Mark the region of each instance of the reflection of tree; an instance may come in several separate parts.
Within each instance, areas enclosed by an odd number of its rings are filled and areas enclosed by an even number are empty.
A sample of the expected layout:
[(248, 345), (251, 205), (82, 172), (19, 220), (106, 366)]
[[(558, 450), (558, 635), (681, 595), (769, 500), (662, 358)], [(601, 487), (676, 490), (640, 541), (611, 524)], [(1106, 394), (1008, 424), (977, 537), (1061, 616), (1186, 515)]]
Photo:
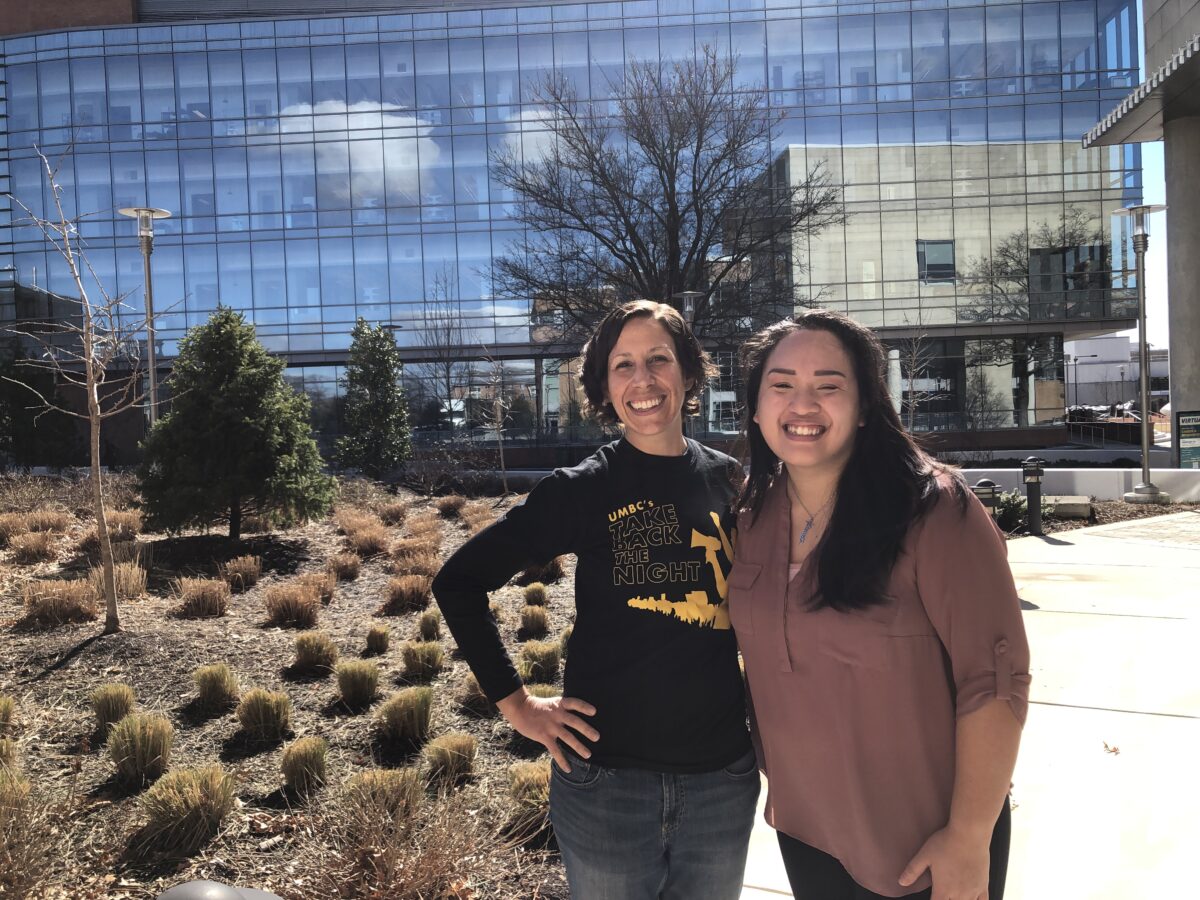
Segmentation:
[(427, 361), (409, 367), (421, 382), (422, 392), (428, 395), (439, 404), (442, 417), (453, 430), (455, 400), (461, 396), (469, 368), (462, 356), (468, 337), (457, 292), (457, 279), (453, 268), (445, 266), (435, 274), (423, 305), (422, 325), (417, 332), (417, 340)]
[(993, 378), (1000, 373), (988, 371), (998, 369), (1000, 364), (996, 361), (994, 349), (984, 345), (1007, 342), (980, 341), (967, 343), (978, 346), (977, 350), (968, 350), (965, 360), (965, 375), (962, 401), (965, 427), (969, 430), (982, 430), (1012, 426), (1011, 399), (1005, 397), (1004, 393), (993, 384)]
[(926, 332), (918, 332), (917, 334), (891, 342), (898, 354), (902, 380), (904, 385), (902, 404), (903, 419), (909, 432), (913, 432), (919, 410), (938, 392), (925, 390), (918, 387), (931, 376), (932, 365), (936, 357), (936, 352)]

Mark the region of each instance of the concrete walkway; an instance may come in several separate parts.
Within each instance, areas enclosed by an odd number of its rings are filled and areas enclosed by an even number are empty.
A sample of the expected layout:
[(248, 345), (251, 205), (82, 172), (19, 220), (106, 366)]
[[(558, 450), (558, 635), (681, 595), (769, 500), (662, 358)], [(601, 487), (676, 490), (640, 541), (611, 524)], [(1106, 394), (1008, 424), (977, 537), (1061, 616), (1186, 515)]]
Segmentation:
[[(1014, 782), (1013, 842), (1006, 900), (1137, 900), (1195, 894), (1195, 851), (1200, 842), (1200, 513), (1185, 513), (1008, 542), (1009, 559), (1024, 605), (1033, 659), (1031, 705)], [(753, 837), (743, 900), (791, 897), (772, 831), (760, 821)]]

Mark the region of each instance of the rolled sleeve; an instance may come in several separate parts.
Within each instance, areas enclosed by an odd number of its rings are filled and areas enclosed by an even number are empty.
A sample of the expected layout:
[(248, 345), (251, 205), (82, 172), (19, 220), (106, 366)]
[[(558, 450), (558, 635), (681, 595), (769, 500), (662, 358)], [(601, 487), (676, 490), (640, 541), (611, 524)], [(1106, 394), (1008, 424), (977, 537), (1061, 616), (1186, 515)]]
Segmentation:
[(949, 656), (955, 689), (956, 715), (961, 718), (996, 698), (1007, 701), (1016, 719), (1023, 724), (1026, 718), (1030, 680), (1030, 655), (1019, 600), (1008, 563), (1004, 538), (979, 500), (968, 493), (965, 508), (945, 489), (922, 523), (917, 543), (917, 589), (927, 614)]

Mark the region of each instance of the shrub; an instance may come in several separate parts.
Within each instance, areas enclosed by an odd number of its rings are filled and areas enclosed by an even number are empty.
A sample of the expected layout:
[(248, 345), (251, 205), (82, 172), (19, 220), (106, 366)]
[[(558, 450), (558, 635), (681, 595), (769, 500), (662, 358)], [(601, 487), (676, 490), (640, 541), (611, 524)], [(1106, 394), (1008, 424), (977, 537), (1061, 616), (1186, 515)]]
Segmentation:
[(16, 731), (16, 701), (12, 696), (5, 694), (0, 694), (0, 736)]
[(180, 599), (179, 615), (188, 618), (220, 617), (225, 615), (230, 597), (230, 585), (222, 579), (182, 577), (176, 582), (176, 591)]
[(236, 782), (218, 763), (199, 767), (180, 769), (167, 774), (151, 787), (141, 802), (141, 810), (147, 822), (139, 838), (143, 848), (154, 847), (165, 852), (191, 854), (217, 833), (222, 822), (235, 806)]
[(199, 705), (205, 709), (211, 710), (222, 709), (232, 705), (239, 698), (240, 686), (236, 675), (225, 662), (198, 667), (193, 673), (193, 679), (197, 692)]
[(395, 693), (380, 708), (377, 715), (381, 734), (384, 739), (409, 747), (417, 747), (425, 742), (429, 733), (433, 696), (433, 690), (428, 687), (409, 687)]
[(328, 635), (317, 631), (309, 631), (297, 635), (295, 642), (295, 655), (294, 668), (300, 672), (326, 672), (332, 670), (338, 659), (338, 650)]
[(319, 604), (318, 595), (310, 588), (296, 581), (269, 586), (266, 591), (265, 603), (268, 620), (273, 625), (305, 628), (312, 628), (317, 624)]
[(432, 578), (421, 575), (405, 575), (390, 579), (387, 588), (387, 599), (378, 612), (387, 615), (396, 615), (426, 607), (431, 599)]
[(337, 575), (331, 571), (327, 571), (307, 573), (297, 576), (293, 583), (317, 597), (321, 604), (326, 605), (332, 601), (338, 581)]
[(14, 554), (14, 561), (20, 564), (33, 564), (39, 562), (51, 561), (57, 558), (59, 534), (48, 531), (26, 533), (14, 536), (10, 541), (10, 547)]
[[(119, 562), (114, 564), (114, 574), (117, 600), (122, 601), (129, 601), (137, 599), (145, 595), (146, 591), (146, 571), (136, 562)], [(103, 570), (100, 566), (90, 569), (89, 578), (97, 598), (104, 595)]]
[(336, 676), (341, 702), (347, 707), (353, 709), (363, 709), (375, 699), (379, 680), (379, 667), (374, 663), (362, 660), (352, 660), (339, 663), (336, 667)]
[(526, 637), (541, 637), (548, 633), (548, 621), (546, 609), (540, 606), (525, 606), (521, 611), (521, 630)]
[(74, 519), (69, 513), (63, 510), (46, 508), (40, 508), (25, 514), (25, 522), (27, 529), (31, 532), (65, 532)]
[(549, 759), (529, 762), (517, 762), (510, 767), (510, 796), (519, 806), (533, 806), (538, 807), (547, 805), (549, 801), (549, 788), (551, 769)]
[(261, 576), (262, 568), (262, 562), (260, 557), (253, 555), (243, 555), (229, 560), (222, 567), (222, 575), (229, 584), (231, 591), (240, 593), (248, 590), (255, 585)]
[(530, 566), (517, 575), (514, 580), (517, 585), (527, 585), (537, 582), (547, 584), (556, 582), (564, 576), (562, 557), (556, 557), (544, 564)]
[(495, 704), (490, 701), (481, 687), (475, 675), (471, 673), (465, 678), (463, 688), (459, 698), (460, 705), (467, 711), (475, 715), (483, 717), (493, 717), (499, 712)]
[(424, 641), (435, 641), (439, 639), (441, 630), (440, 626), (441, 618), (439, 611), (435, 609), (429, 609), (422, 613), (418, 621), (418, 629), (420, 637)]
[(342, 552), (333, 555), (326, 563), (326, 571), (334, 576), (337, 581), (347, 581), (356, 579), (360, 573), (361, 561), (359, 556), (350, 552)]
[(282, 692), (269, 692), (263, 689), (255, 688), (245, 694), (237, 708), (237, 718), (243, 730), (251, 741), (266, 743), (272, 742), (282, 739), (291, 728), (291, 701), (287, 694)]
[(558, 679), (561, 652), (558, 642), (529, 641), (522, 645), (517, 667), (522, 680), (528, 683), (552, 683)]
[(369, 557), (383, 553), (388, 549), (390, 537), (385, 525), (379, 524), (350, 533), (346, 538), (351, 550), (360, 557)]
[(326, 740), (320, 737), (311, 736), (297, 739), (285, 749), (282, 757), (281, 766), (286, 788), (295, 795), (306, 794), (324, 785), (326, 781), (326, 757), (328, 746)]
[(545, 585), (540, 582), (533, 582), (525, 587), (523, 593), (524, 599), (526, 604), (532, 606), (543, 606), (547, 605), (547, 593)]
[(444, 661), (444, 653), (440, 643), (433, 641), (410, 641), (405, 643), (402, 652), (405, 676), (411, 679), (421, 681), (430, 680), (440, 672)]
[(368, 827), (395, 825), (407, 822), (418, 807), (424, 795), (424, 787), (417, 770), (410, 768), (398, 769), (379, 769), (362, 772), (352, 777), (346, 787), (348, 806), (361, 812), (361, 821)]
[(118, 683), (104, 684), (93, 690), (90, 696), (91, 705), (96, 718), (97, 732), (103, 737), (107, 737), (111, 727), (133, 711), (135, 703), (135, 693), (129, 685)]
[(568, 656), (568, 649), (570, 640), (573, 634), (573, 625), (567, 625), (562, 631), (559, 638), (559, 643), (562, 657), (565, 661)]
[(423, 752), (427, 767), (428, 777), (431, 782), (446, 787), (460, 784), (472, 774), (473, 765), (477, 752), (477, 741), (472, 735), (461, 732), (452, 732), (437, 737), (425, 745)]
[(159, 778), (168, 768), (175, 734), (173, 725), (166, 718), (153, 714), (133, 713), (124, 717), (113, 726), (108, 736), (107, 749), (116, 767), (119, 780), (126, 784), (139, 787)]
[(373, 654), (381, 654), (387, 652), (390, 642), (390, 630), (387, 625), (379, 624), (371, 627), (367, 634), (366, 645), (367, 652)]
[(434, 505), (442, 517), (447, 518), (453, 518), (458, 517), (466, 503), (466, 498), (460, 495), (452, 494), (437, 498), (434, 502)]
[(394, 527), (403, 524), (409, 511), (409, 503), (402, 501), (391, 501), (380, 506), (378, 513), (379, 517), (386, 525)]
[(44, 579), (28, 582), (22, 590), (26, 619), (43, 625), (52, 625), (93, 620), (97, 617), (97, 596), (90, 581), (86, 579), (65, 580), (61, 579)]

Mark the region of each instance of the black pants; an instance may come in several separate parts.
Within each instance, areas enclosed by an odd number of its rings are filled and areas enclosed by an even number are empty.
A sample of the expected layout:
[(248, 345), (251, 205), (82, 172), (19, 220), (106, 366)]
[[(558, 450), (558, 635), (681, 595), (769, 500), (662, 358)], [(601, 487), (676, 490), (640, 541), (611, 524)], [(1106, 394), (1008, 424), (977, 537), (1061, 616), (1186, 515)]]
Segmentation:
[[(872, 892), (856, 884), (837, 859), (783, 833), (777, 832), (782, 856), (795, 900), (888, 900), (884, 896)], [(1011, 830), (1011, 815), (1007, 798), (994, 829), (990, 845), (989, 900), (1002, 900), (1005, 886)], [(909, 900), (930, 900), (931, 888), (903, 896)]]

